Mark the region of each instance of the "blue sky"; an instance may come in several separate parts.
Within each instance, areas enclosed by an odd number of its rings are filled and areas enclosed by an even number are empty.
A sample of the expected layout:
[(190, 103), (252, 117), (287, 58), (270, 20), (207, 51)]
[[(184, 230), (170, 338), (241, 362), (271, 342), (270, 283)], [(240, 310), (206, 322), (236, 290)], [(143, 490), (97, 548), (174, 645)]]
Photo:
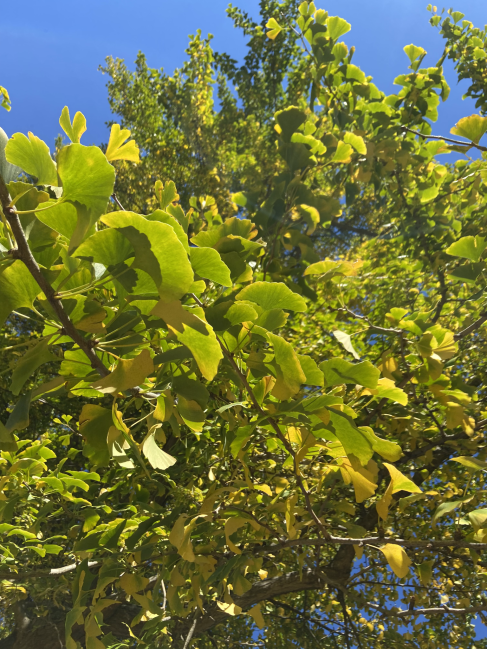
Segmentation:
[[(214, 33), (214, 48), (241, 59), (245, 52), (245, 40), (226, 16), (227, 0), (88, 0), (78, 3), (55, 0), (23, 0), (21, 7), (13, 2), (3, 3), (0, 21), (2, 37), (2, 65), (0, 69), (0, 83), (9, 89), (13, 103), (12, 113), (0, 112), (0, 124), (8, 134), (32, 131), (52, 147), (54, 139), (60, 131), (58, 120), (63, 106), (68, 105), (72, 114), (79, 109), (87, 116), (88, 130), (83, 139), (85, 145), (107, 141), (106, 122), (110, 117), (105, 86), (106, 79), (97, 69), (107, 55), (123, 58), (131, 67), (139, 49), (146, 53), (149, 65), (171, 71), (183, 62), (189, 35), (201, 27), (203, 34)], [(348, 20), (353, 28), (343, 40), (356, 47), (354, 62), (374, 78), (375, 83), (387, 93), (394, 92), (393, 78), (406, 71), (408, 61), (402, 48), (411, 42), (428, 50), (427, 64), (434, 65), (442, 50), (442, 40), (435, 29), (429, 25), (425, 0), (317, 0), (316, 6)], [(458, 88), (451, 66), (447, 66), (447, 74), (452, 86), (451, 98), (440, 109), (440, 118), (433, 132), (445, 135), (458, 119), (475, 111), (473, 103), (461, 100), (463, 82)], [(457, 0), (453, 8), (461, 11), (476, 25), (483, 26), (487, 19), (485, 0)], [(258, 16), (259, 0), (241, 0), (235, 3), (253, 16)]]

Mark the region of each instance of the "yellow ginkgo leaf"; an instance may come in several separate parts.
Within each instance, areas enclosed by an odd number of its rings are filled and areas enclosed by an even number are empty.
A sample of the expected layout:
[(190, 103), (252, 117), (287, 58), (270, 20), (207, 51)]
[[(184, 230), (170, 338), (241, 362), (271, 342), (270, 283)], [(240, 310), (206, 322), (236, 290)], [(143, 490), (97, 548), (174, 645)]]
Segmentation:
[(119, 124), (113, 124), (107, 149), (105, 154), (107, 159), (111, 162), (117, 160), (128, 160), (136, 163), (140, 161), (139, 150), (135, 141), (131, 140), (124, 144), (124, 143), (130, 136), (131, 132), (127, 129), (121, 129)]
[(409, 572), (410, 565), (412, 563), (405, 551), (401, 546), (394, 544), (386, 544), (381, 549), (389, 565), (398, 578), (405, 578)]
[(231, 551), (237, 554), (241, 554), (241, 550), (231, 541), (230, 536), (239, 529), (245, 525), (249, 522), (247, 519), (240, 517), (233, 517), (228, 519), (225, 524), (225, 530), (226, 542)]
[(218, 607), (223, 611), (229, 615), (234, 616), (239, 615), (242, 611), (241, 607), (237, 606), (235, 603), (217, 602)]
[(248, 612), (248, 613), (253, 619), (256, 625), (259, 629), (261, 629), (265, 627), (265, 621), (261, 612), (261, 606), (262, 605), (258, 604), (251, 608)]

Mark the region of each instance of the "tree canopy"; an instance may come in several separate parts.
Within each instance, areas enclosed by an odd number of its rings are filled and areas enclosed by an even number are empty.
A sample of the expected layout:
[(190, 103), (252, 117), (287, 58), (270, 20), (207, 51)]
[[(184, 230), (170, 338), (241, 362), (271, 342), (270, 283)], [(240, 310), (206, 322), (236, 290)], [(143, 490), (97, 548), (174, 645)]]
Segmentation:
[[(427, 7), (446, 49), (436, 65), (424, 68), (425, 49), (407, 44), (395, 94), (385, 95), (356, 64), (346, 41), (351, 24), (307, 2), (262, 0), (260, 23), (232, 6), (228, 15), (248, 37), (248, 52), (242, 65), (211, 48), (211, 38), (191, 37), (186, 64), (171, 75), (149, 68), (141, 53), (133, 72), (118, 58), (105, 61), (110, 104), (115, 117), (108, 144), (99, 147), (80, 144), (87, 126), (84, 116), (64, 108), (59, 122), (68, 140), (53, 153), (34, 133), (0, 136), (0, 322), (2, 329), (0, 452), (0, 649), (161, 647), (211, 649), (241, 646), (364, 649), (395, 645), (400, 648), (487, 647), (486, 640), (475, 640), (474, 620), (487, 622), (486, 383), (487, 146), (481, 143), (487, 128), (487, 34), (456, 12)], [(448, 134), (435, 132), (435, 122), (449, 91), (442, 66), (448, 56), (479, 112), (461, 119)], [(3, 108), (10, 108), (8, 92), (0, 86)]]

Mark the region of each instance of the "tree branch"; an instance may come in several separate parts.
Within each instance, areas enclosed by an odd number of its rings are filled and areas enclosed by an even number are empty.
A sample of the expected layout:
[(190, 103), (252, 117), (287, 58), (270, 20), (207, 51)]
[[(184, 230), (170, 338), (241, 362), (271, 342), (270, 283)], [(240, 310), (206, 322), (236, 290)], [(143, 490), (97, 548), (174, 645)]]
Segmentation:
[(444, 614), (463, 615), (487, 611), (487, 604), (479, 606), (462, 608), (452, 608), (445, 605), (440, 607), (426, 608), (421, 608), (409, 610), (400, 610), (396, 611), (387, 609), (382, 609), (379, 605), (369, 602), (368, 605), (379, 611), (383, 617), (399, 617), (397, 618), (414, 617), (424, 615)]
[(472, 148), (473, 147), (481, 151), (487, 151), (487, 147), (477, 144), (471, 141), (469, 142), (465, 142), (441, 136), (429, 135), (423, 134), (416, 131), (405, 126), (401, 126), (402, 129), (406, 131), (414, 134), (424, 139), (431, 139), (443, 141), (451, 143), (460, 146)]
[(454, 335), (454, 340), (456, 341), (461, 339), (468, 335), (482, 326), (487, 320), (487, 312), (483, 312), (477, 320), (467, 327)]
[(23, 262), (37, 283), (62, 324), (65, 333), (75, 342), (88, 358), (92, 367), (97, 370), (103, 378), (110, 373), (96, 353), (91, 342), (83, 337), (74, 326), (55, 291), (42, 274), (39, 266), (30, 249), (18, 215), (13, 208), (9, 207), (9, 195), (3, 179), (0, 177), (0, 198), (4, 214), (12, 230), (18, 248), (11, 251), (11, 256)]

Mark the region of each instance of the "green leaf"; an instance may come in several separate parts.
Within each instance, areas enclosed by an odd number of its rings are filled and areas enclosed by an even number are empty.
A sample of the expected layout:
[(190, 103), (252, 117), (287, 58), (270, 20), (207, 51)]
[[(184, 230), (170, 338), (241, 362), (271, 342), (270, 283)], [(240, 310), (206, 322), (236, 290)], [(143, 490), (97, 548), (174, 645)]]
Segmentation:
[(157, 180), (155, 184), (155, 192), (160, 204), (160, 208), (164, 210), (172, 203), (179, 200), (179, 196), (176, 189), (175, 183), (173, 181), (169, 181), (164, 185), (161, 180)]
[(468, 513), (468, 517), (476, 533), (478, 530), (486, 527), (487, 519), (487, 509), (481, 508)]
[(294, 106), (291, 106), (275, 113), (275, 119), (281, 130), (281, 136), (284, 142), (291, 143), (291, 137), (306, 120), (306, 114), (300, 109)]
[(108, 267), (117, 265), (134, 255), (134, 250), (129, 240), (117, 230), (113, 228), (103, 230), (99, 231), (86, 239), (76, 250), (72, 255), (73, 257), (85, 259), (95, 263), (102, 264)]
[(188, 291), (194, 280), (194, 275), (185, 250), (172, 227), (163, 222), (150, 221), (142, 216), (131, 212), (114, 212), (103, 217), (102, 222), (120, 232), (129, 240), (135, 252), (135, 258), (131, 267), (140, 269), (148, 274), (154, 280), (161, 296), (166, 299), (180, 298)]
[(11, 313), (13, 311), (23, 307), (30, 308), (38, 294), (42, 291), (22, 261), (16, 260), (11, 265), (4, 267), (0, 274), (0, 325), (3, 325)]
[(402, 491), (406, 491), (412, 493), (422, 493), (420, 487), (416, 485), (413, 481), (408, 478), (403, 474), (395, 467), (385, 462), (384, 465), (387, 469), (390, 475), (393, 487), (391, 493), (394, 494)]
[(40, 139), (29, 132), (29, 139), (22, 133), (15, 133), (7, 144), (5, 151), (7, 161), (19, 167), (28, 174), (37, 178), (37, 184), (58, 186), (58, 179), (56, 166), (50, 154), (48, 146)]
[(82, 135), (86, 130), (86, 118), (81, 112), (77, 111), (71, 124), (69, 110), (66, 105), (62, 111), (61, 116), (59, 120), (59, 124), (71, 141), (73, 143), (79, 143)]
[(344, 349), (350, 353), (356, 360), (360, 360), (360, 356), (357, 353), (352, 344), (350, 335), (343, 332), (339, 330), (336, 330), (332, 332), (334, 336)]
[(421, 564), (417, 566), (418, 573), (420, 578), (421, 584), (426, 587), (428, 586), (432, 579), (434, 565), (436, 561), (435, 558), (431, 560), (422, 562)]
[(473, 262), (479, 262), (480, 258), (487, 247), (487, 243), (484, 237), (476, 236), (466, 236), (451, 244), (446, 250), (447, 253), (452, 256), (466, 258)]
[(190, 251), (191, 264), (195, 273), (201, 277), (212, 281), (226, 287), (231, 287), (233, 283), (230, 274), (230, 269), (222, 260), (219, 253), (214, 248), (200, 248), (192, 247)]
[(109, 141), (105, 155), (108, 161), (125, 160), (137, 163), (140, 161), (138, 145), (133, 139), (125, 144), (123, 144), (130, 136), (131, 132), (127, 129), (121, 129), (119, 124), (112, 124)]
[(367, 149), (364, 141), (362, 137), (358, 135), (351, 133), (346, 133), (344, 137), (344, 142), (350, 145), (359, 153), (366, 156)]
[(0, 421), (0, 450), (4, 451), (13, 452), (17, 451), (17, 443), (11, 431), (7, 430), (6, 426)]
[(160, 449), (155, 440), (156, 431), (154, 430), (148, 433), (142, 444), (142, 451), (152, 467), (156, 469), (165, 470), (176, 463), (176, 459), (161, 449)]
[(176, 235), (187, 253), (190, 254), (190, 249), (188, 241), (188, 237), (184, 229), (178, 220), (173, 216), (166, 212), (162, 210), (157, 210), (146, 217), (149, 221), (155, 221), (168, 224), (172, 227), (176, 234)]
[(331, 16), (327, 19), (326, 23), (328, 27), (328, 34), (332, 40), (336, 40), (351, 30), (351, 25), (345, 20), (337, 16), (331, 17)]
[(73, 236), (77, 226), (78, 215), (75, 206), (70, 203), (53, 200), (50, 200), (40, 206), (43, 208), (49, 206), (48, 210), (36, 212), (36, 218), (50, 228), (69, 239)]
[(315, 386), (324, 386), (324, 381), (323, 372), (319, 369), (316, 363), (310, 356), (304, 355), (298, 355), (299, 362), (304, 373), (306, 377), (305, 384)]
[(212, 328), (199, 316), (184, 309), (178, 300), (170, 301), (160, 300), (150, 313), (163, 319), (179, 341), (190, 349), (203, 376), (208, 380), (212, 380), (218, 371), (219, 362), (223, 355), (218, 341)]
[(270, 18), (266, 24), (266, 28), (271, 30), (267, 32), (267, 36), (272, 40), (274, 40), (282, 30), (282, 28), (277, 22), (274, 18)]
[(95, 146), (84, 146), (80, 144), (72, 144), (62, 148), (58, 155), (58, 171), (63, 187), (63, 199), (80, 203), (86, 207), (96, 219), (106, 211), (108, 200), (113, 191), (115, 176), (115, 170), (109, 163), (101, 150)]
[(31, 399), (31, 392), (28, 392), (20, 397), (16, 404), (5, 425), (8, 432), (11, 432), (17, 430), (22, 430), (28, 426), (30, 421), (29, 418), (29, 414)]
[(432, 519), (432, 524), (435, 528), (438, 519), (449, 513), (453, 511), (461, 505), (465, 501), (461, 500), (446, 502), (440, 504), (436, 510)]
[(351, 145), (342, 141), (339, 141), (334, 155), (331, 162), (344, 163), (348, 163), (351, 159), (351, 155), (353, 150)]
[(470, 284), (474, 284), (481, 273), (484, 270), (485, 266), (484, 262), (479, 262), (477, 263), (473, 262), (464, 264), (448, 272), (448, 276), (454, 280)]
[(300, 390), (302, 384), (306, 383), (306, 376), (300, 364), (298, 357), (295, 352), (292, 345), (279, 336), (268, 332), (267, 335), (269, 342), (273, 345), (277, 370), (276, 382), (272, 390), (272, 395), (280, 400), (284, 401), (290, 398)]
[(215, 331), (223, 331), (234, 325), (255, 320), (259, 317), (257, 311), (253, 308), (251, 303), (241, 302), (234, 302), (230, 299), (215, 305), (206, 310), (206, 316), (208, 323), (212, 326)]
[(457, 123), (450, 131), (450, 133), (463, 137), (477, 144), (487, 130), (487, 117), (482, 117), (476, 114), (460, 119)]
[(357, 364), (353, 364), (343, 359), (336, 358), (320, 363), (320, 369), (324, 372), (325, 386), (329, 387), (342, 384), (357, 384), (372, 389), (377, 387), (380, 371), (376, 368), (367, 360)]
[(461, 456), (456, 458), (451, 458), (451, 460), (459, 463), (467, 467), (475, 472), (482, 470), (484, 471), (487, 470), (487, 462), (482, 461), (477, 459), (477, 458), (465, 456)]
[(57, 356), (51, 353), (49, 346), (50, 338), (47, 338), (37, 343), (35, 346), (28, 350), (16, 364), (12, 375), (10, 389), (14, 395), (18, 395), (26, 380), (43, 364), (50, 361), (58, 360)]
[(411, 65), (415, 61), (420, 57), (426, 55), (426, 51), (421, 47), (416, 46), (411, 43), (403, 48), (411, 63)]
[(186, 425), (192, 430), (196, 432), (202, 432), (205, 420), (205, 415), (200, 405), (194, 399), (186, 399), (181, 396), (178, 400), (177, 408), (180, 415)]
[(254, 429), (254, 425), (247, 425), (238, 429), (235, 437), (230, 446), (230, 451), (235, 459), (242, 448), (243, 448), (250, 439), (252, 433)]
[(91, 387), (105, 394), (115, 394), (140, 385), (154, 372), (154, 367), (152, 359), (148, 350), (144, 348), (136, 358), (126, 360), (120, 359), (114, 371), (107, 376), (93, 382)]
[(246, 287), (236, 295), (236, 300), (242, 300), (254, 302), (266, 310), (277, 309), (283, 309), (300, 312), (306, 311), (307, 307), (303, 298), (289, 289), (286, 285), (280, 282), (256, 282)]
[(366, 465), (373, 455), (373, 449), (368, 439), (355, 425), (350, 417), (344, 413), (335, 410), (330, 407), (330, 421), (325, 427), (334, 433), (344, 448), (348, 456), (353, 455), (359, 460), (363, 467)]
[(402, 455), (401, 447), (396, 443), (379, 438), (369, 426), (362, 426), (358, 428), (366, 438), (374, 451), (384, 458), (392, 462), (399, 460)]
[(109, 458), (107, 439), (108, 431), (113, 424), (112, 413), (111, 411), (94, 404), (85, 404), (82, 409), (79, 417), (80, 431), (88, 446), (83, 453), (91, 458), (95, 465), (104, 465), (108, 464)]

